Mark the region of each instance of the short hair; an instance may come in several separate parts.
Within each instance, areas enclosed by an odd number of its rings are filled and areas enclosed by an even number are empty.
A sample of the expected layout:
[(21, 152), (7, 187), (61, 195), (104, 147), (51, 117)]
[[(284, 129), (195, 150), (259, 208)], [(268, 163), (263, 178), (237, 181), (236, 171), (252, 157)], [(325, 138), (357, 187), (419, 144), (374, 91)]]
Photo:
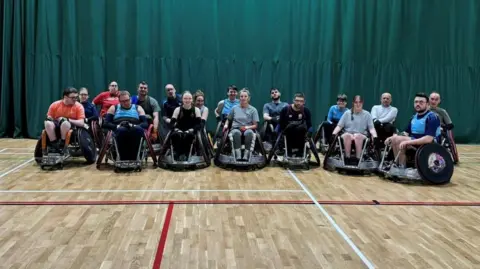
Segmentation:
[(125, 96), (126, 95), (130, 97), (130, 93), (128, 91), (124, 90), (122, 91), (120, 91), (119, 98), (121, 96)]
[(298, 97), (298, 98), (302, 98), (305, 99), (305, 95), (303, 93), (299, 92), (298, 92), (294, 94), (294, 99)]
[(203, 91), (200, 89), (199, 89), (195, 92), (194, 97), (194, 102), (196, 101), (197, 97), (200, 97), (201, 96), (205, 98)]
[(415, 94), (415, 98), (418, 97), (425, 98), (427, 103), (429, 102), (429, 97), (423, 92), (419, 92)]
[(270, 89), (270, 93), (272, 93), (272, 91), (276, 90), (280, 92), (278, 89), (278, 88), (273, 87)]
[(70, 95), (72, 93), (78, 93), (77, 89), (73, 87), (68, 87), (64, 89), (63, 94), (64, 97)]
[(147, 85), (148, 87), (148, 83), (145, 81), (141, 81), (140, 80), (139, 85)]
[(346, 101), (347, 99), (347, 95), (342, 93), (343, 94), (338, 94), (337, 97), (337, 102), (338, 100), (342, 100)]
[(237, 86), (232, 84), (233, 85), (229, 85), (227, 89), (227, 93), (228, 92), (231, 90), (237, 91), (238, 93), (238, 89)]
[(82, 87), (79, 89), (79, 93), (83, 90), (87, 91), (88, 94), (88, 89), (86, 87)]

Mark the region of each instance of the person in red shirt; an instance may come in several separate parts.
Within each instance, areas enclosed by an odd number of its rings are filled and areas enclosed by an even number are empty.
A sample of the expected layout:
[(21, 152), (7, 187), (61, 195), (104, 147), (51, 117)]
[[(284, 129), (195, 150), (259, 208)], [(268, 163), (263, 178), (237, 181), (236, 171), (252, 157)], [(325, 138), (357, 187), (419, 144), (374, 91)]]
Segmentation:
[[(56, 101), (51, 104), (47, 113), (47, 117), (44, 123), (45, 130), (53, 148), (56, 150), (62, 149), (65, 145), (65, 139), (68, 132), (71, 128), (72, 124), (76, 126), (83, 127), (85, 124), (85, 114), (84, 109), (81, 103), (77, 102), (78, 98), (78, 91), (72, 87), (67, 87), (63, 93), (63, 99)], [(58, 136), (60, 136), (62, 140), (58, 141)]]
[(109, 90), (101, 93), (95, 97), (91, 102), (95, 105), (100, 105), (101, 107), (100, 114), (100, 118), (103, 118), (106, 113), (111, 106), (115, 106), (120, 103), (119, 102), (119, 95), (118, 84), (116, 81), (112, 81), (109, 85)]

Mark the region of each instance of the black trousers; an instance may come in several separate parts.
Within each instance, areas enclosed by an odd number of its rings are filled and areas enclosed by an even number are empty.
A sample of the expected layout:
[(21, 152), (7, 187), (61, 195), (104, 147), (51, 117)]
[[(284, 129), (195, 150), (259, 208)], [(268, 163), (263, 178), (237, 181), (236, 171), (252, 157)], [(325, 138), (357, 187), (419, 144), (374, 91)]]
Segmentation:
[(375, 122), (374, 124), (377, 134), (378, 138), (380, 142), (384, 142), (387, 138), (393, 135), (396, 131), (396, 130), (395, 126), (389, 123), (383, 123)]
[(135, 126), (131, 128), (123, 127), (118, 128), (115, 132), (115, 137), (117, 145), (121, 160), (129, 160), (127, 161), (137, 160), (137, 155), (139, 151), (140, 143), (141, 139), (144, 135), (144, 129), (139, 126)]
[(291, 153), (291, 149), (296, 149), (303, 150), (303, 148), (305, 143), (305, 139), (307, 131), (307, 127), (303, 124), (302, 125), (298, 125), (289, 127), (285, 130), (284, 135), (286, 136), (287, 140), (287, 148), (288, 152), (286, 153)]
[(194, 133), (189, 133), (173, 132), (171, 138), (171, 142), (173, 146), (174, 150), (177, 155), (187, 155), (189, 154), (190, 148), (194, 138)]

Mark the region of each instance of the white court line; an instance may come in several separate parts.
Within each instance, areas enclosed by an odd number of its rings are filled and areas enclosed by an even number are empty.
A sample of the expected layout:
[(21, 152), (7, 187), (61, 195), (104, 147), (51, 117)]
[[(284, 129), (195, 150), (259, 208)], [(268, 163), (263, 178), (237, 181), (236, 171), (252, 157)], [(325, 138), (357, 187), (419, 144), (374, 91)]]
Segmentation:
[(34, 158), (32, 158), (15, 167), (0, 175), (0, 178), (2, 178), (7, 175), (10, 174), (10, 173), (20, 169), (21, 168), (34, 160)]
[(0, 151), (1, 152), (8, 150), (6, 148), (1, 150)]
[(350, 246), (361, 259), (368, 268), (371, 269), (375, 268), (374, 266), (365, 256), (356, 246), (345, 233), (337, 224), (324, 208), (319, 204), (317, 200), (309, 191), (293, 172), (289, 169), (288, 170), (288, 171), (291, 176), (302, 188), (324, 215), (336, 230)]
[(159, 190), (0, 190), (0, 193), (117, 193), (140, 192), (289, 192), (293, 193), (304, 192), (303, 190), (227, 190), (175, 190), (161, 189)]
[(12, 152), (14, 153), (4, 152), (0, 151), (0, 155), (30, 155), (34, 153), (32, 152), (28, 153), (26, 152)]

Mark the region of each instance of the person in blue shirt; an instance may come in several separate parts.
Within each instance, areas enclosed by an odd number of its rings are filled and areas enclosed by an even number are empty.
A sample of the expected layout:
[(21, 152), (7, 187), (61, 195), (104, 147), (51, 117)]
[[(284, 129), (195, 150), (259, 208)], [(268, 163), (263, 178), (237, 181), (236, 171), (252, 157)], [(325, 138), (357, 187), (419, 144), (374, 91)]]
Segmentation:
[(215, 114), (218, 122), (226, 120), (226, 119), (230, 113), (231, 109), (235, 106), (240, 104), (240, 100), (236, 98), (238, 93), (238, 88), (234, 85), (230, 85), (227, 90), (227, 92), (228, 98), (225, 99), (220, 101), (217, 106), (215, 110)]
[(138, 151), (140, 144), (140, 140), (144, 135), (145, 130), (148, 128), (148, 124), (145, 112), (142, 107), (131, 103), (130, 93), (127, 91), (121, 91), (119, 98), (120, 104), (110, 107), (106, 114), (104, 126), (106, 128), (114, 131), (114, 134), (120, 155), (122, 160), (136, 160)]
[(280, 119), (280, 113), (285, 106), (286, 108), (289, 104), (280, 100), (281, 95), (280, 91), (276, 88), (271, 88), (270, 93), (271, 98), (271, 102), (264, 104), (263, 109), (263, 118), (265, 122), (267, 122), (273, 126), (273, 130), (269, 131), (268, 126), (265, 132), (264, 137), (262, 137), (263, 141), (268, 142), (276, 140), (275, 131), (274, 131), (279, 123)]
[(411, 119), (407, 127), (404, 132), (404, 135), (398, 135), (396, 134), (386, 139), (385, 144), (391, 143), (395, 157), (400, 151), (399, 160), (399, 166), (405, 168), (406, 162), (405, 149), (409, 146), (419, 146), (434, 142), (435, 140), (440, 134), (441, 129), (440, 124), (440, 120), (436, 113), (429, 110), (429, 97), (424, 93), (416, 93), (414, 101), (414, 106), (416, 113)]
[(84, 87), (82, 87), (79, 92), (79, 96), (80, 102), (84, 108), (85, 112), (85, 123), (90, 124), (91, 120), (92, 121), (98, 120), (98, 113), (94, 104), (88, 101), (89, 97), (88, 89)]
[(347, 104), (347, 95), (343, 94), (339, 94), (337, 97), (337, 105), (332, 105), (329, 110), (327, 117), (327, 119), (323, 124), (324, 131), (325, 137), (325, 141), (330, 141), (331, 139), (332, 133), (335, 128), (345, 112), (349, 110), (346, 106)]

